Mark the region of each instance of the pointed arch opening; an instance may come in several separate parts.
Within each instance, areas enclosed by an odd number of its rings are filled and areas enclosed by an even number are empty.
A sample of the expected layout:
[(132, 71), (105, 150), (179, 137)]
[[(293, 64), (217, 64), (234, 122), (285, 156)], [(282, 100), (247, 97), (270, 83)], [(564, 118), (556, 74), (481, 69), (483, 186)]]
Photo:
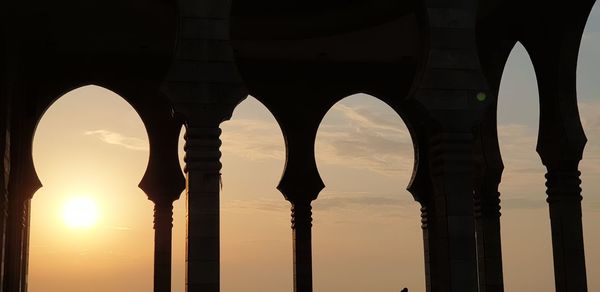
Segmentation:
[[(43, 186), (32, 199), (29, 269), (28, 285), (31, 292), (69, 291), (147, 291), (152, 289), (153, 237), (154, 232), (152, 226), (153, 205), (137, 185), (144, 173), (148, 160), (148, 139), (141, 119), (129, 104), (114, 92), (98, 86), (84, 86), (69, 92), (58, 99), (43, 116), (36, 130), (33, 147), (34, 164)], [(91, 213), (96, 213), (96, 218), (85, 218)], [(84, 225), (80, 220), (91, 220)]]
[(422, 234), (420, 222), (420, 206), (406, 189), (412, 173), (414, 157), (413, 146), (409, 132), (399, 115), (390, 107), (375, 97), (365, 94), (354, 94), (335, 104), (322, 121), (316, 140), (316, 158), (320, 173), (326, 186), (313, 205), (313, 262), (315, 290), (332, 291), (394, 291), (407, 286), (411, 292), (425, 289)]
[[(536, 151), (539, 115), (539, 103), (536, 74), (529, 56), (524, 46), (517, 42), (507, 61), (500, 86), (498, 100), (498, 126), (499, 144), (505, 167), (500, 187), (502, 212), (502, 243), (504, 282), (507, 291), (528, 289), (529, 290), (542, 291), (554, 289), (552, 244), (545, 192), (545, 170)], [(523, 269), (529, 272), (522, 273)]]

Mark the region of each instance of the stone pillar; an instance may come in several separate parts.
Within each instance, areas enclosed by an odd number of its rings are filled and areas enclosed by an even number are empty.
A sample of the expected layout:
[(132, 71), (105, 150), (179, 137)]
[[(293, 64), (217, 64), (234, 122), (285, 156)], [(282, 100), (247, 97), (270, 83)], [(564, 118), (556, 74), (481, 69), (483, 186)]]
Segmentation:
[(432, 268), (435, 264), (431, 255), (433, 250), (435, 250), (435, 237), (433, 225), (435, 221), (430, 219), (430, 213), (435, 213), (435, 206), (432, 202), (432, 194), (434, 193), (429, 169), (429, 152), (424, 150), (427, 148), (427, 138), (425, 135), (425, 130), (414, 126), (409, 119), (408, 124), (409, 124), (415, 152), (415, 161), (412, 178), (407, 189), (413, 196), (415, 201), (419, 202), (421, 206), (420, 210), (421, 214), (421, 224), (423, 239), (424, 260), (426, 287), (426, 291), (432, 291), (432, 282), (436, 282), (437, 276), (432, 273)]
[(42, 186), (35, 172), (32, 155), (32, 147), (34, 131), (40, 116), (34, 115), (32, 116), (13, 116), (11, 122), (11, 147), (10, 151), (11, 159), (10, 177), (8, 187), (8, 197), (9, 203), (5, 257), (5, 271), (4, 286), (5, 292), (23, 292), (27, 287), (28, 250), (29, 246), (29, 216), (30, 202), (35, 192)]
[[(448, 133), (436, 135), (430, 138), (429, 145), (420, 143), (419, 148), (430, 148), (428, 155), (417, 154), (419, 166), (425, 160), (429, 161), (429, 169), (417, 170), (417, 176), (413, 176), (418, 181), (413, 181), (409, 189), (421, 205), (421, 219), (424, 243), (426, 278), (426, 291), (477, 291), (477, 268), (474, 218), (473, 211), (473, 184), (472, 177), (474, 173), (473, 148), (473, 136), (468, 133)], [(429, 182), (423, 178), (419, 179), (421, 171), (429, 172)]]
[(230, 118), (234, 109), (247, 95), (246, 91), (236, 68), (229, 36), (230, 0), (178, 0), (178, 29), (176, 51), (165, 86), (165, 90), (177, 117), (186, 125), (185, 170), (187, 185), (187, 219), (186, 292), (220, 292), (220, 257), (219, 218), (220, 168), (220, 123)]
[(500, 214), (500, 194), (498, 190), (504, 167), (500, 153), (498, 142), (496, 122), (496, 96), (493, 92), (489, 99), (494, 99), (493, 104), (485, 116), (483, 125), (478, 134), (475, 152), (477, 156), (474, 195), (474, 210), (476, 234), (478, 269), (478, 278), (479, 292), (504, 292), (503, 279)]
[(8, 200), (8, 183), (10, 175), (10, 134), (8, 124), (8, 104), (7, 97), (3, 92), (0, 98), (2, 102), (0, 105), (0, 168), (0, 292), (4, 292), (4, 275), (6, 243), (7, 232), (8, 212), (9, 203)]
[(179, 136), (182, 124), (172, 116), (172, 108), (165, 96), (161, 94), (151, 86), (143, 87), (148, 91), (139, 92), (139, 90), (129, 95), (142, 98), (133, 99), (131, 103), (139, 114), (144, 123), (149, 139), (150, 150), (148, 164), (144, 175), (138, 186), (142, 189), (154, 204), (154, 292), (171, 292), (172, 237), (173, 217), (173, 202), (179, 199), (180, 195), (185, 188), (185, 181), (180, 168), (178, 156)]
[(425, 264), (426, 291), (432, 291), (432, 281), (437, 278), (432, 272), (432, 266), (436, 266), (434, 262), (432, 262), (431, 252), (432, 248), (429, 247), (434, 243), (430, 241), (430, 238), (434, 238), (435, 234), (432, 234), (433, 228), (430, 224), (434, 222), (429, 219), (429, 214), (430, 210), (434, 207), (431, 203), (427, 202), (421, 202), (421, 209), (420, 207), (421, 214), (421, 225), (423, 237), (424, 260)]
[[(587, 288), (581, 205), (582, 200), (578, 167), (587, 140), (582, 127), (578, 111), (576, 87), (576, 71), (579, 46), (585, 25), (585, 18), (591, 7), (591, 3), (583, 2), (563, 10), (563, 6), (549, 6), (557, 11), (547, 12), (549, 19), (544, 19), (543, 28), (526, 36), (523, 43), (529, 52), (535, 69), (538, 82), (540, 99), (540, 120), (537, 149), (543, 163), (547, 168), (546, 182), (551, 224), (554, 261), (555, 286), (557, 292), (586, 292)], [(553, 17), (560, 17), (566, 21), (556, 23)]]
[(424, 57), (418, 66), (419, 71), (406, 105), (416, 104), (408, 109), (410, 122), (419, 137), (417, 159), (427, 158), (425, 162), (417, 161), (418, 168), (427, 163), (427, 170), (417, 169), (417, 174), (426, 173), (431, 187), (420, 189), (418, 199), (422, 206), (422, 214), (427, 288), (427, 292), (478, 292), (475, 226), (473, 194), (474, 189), (476, 129), (480, 127), (482, 118), (490, 105), (488, 88), (482, 73), (477, 52), (475, 21), (476, 17), (477, 1), (445, 1), (433, 0), (424, 2), (424, 8), (418, 12), (423, 20), (420, 24), (425, 32), (421, 43)]
[(503, 283), (502, 256), (501, 241), (500, 218), (500, 194), (497, 190), (497, 184), (496, 187), (491, 186), (478, 188), (475, 192), (475, 203), (474, 205), (477, 249), (478, 270), (479, 292), (504, 292)]
[(293, 242), (294, 284), (294, 291), (301, 292), (309, 292), (313, 291), (312, 284), (313, 284), (312, 273), (312, 214), (310, 201), (300, 201), (292, 203), (292, 220)]
[(25, 203), (24, 199), (14, 198), (9, 202), (8, 220), (5, 259), (5, 276), (3, 284), (5, 292), (21, 292), (22, 271), (23, 235), (25, 220), (24, 215), (25, 207)]
[(430, 146), (430, 170), (433, 187), (432, 199), (428, 200), (423, 212), (427, 228), (425, 240), (428, 244), (429, 274), (429, 291), (477, 291), (477, 265), (475, 255), (475, 233), (473, 209), (473, 183), (472, 179), (474, 172), (473, 149), (473, 136), (468, 133), (443, 133), (431, 137)]
[(155, 231), (154, 244), (154, 292), (171, 292), (171, 272), (172, 250), (172, 238), (173, 206), (171, 201), (166, 200), (157, 202), (156, 201), (154, 208), (154, 227)]
[(221, 167), (220, 158), (221, 154), (219, 149), (221, 142), (219, 138), (221, 131), (218, 127), (194, 127), (187, 125), (185, 138), (186, 142), (185, 148), (186, 152), (185, 160), (186, 164), (185, 171), (187, 179), (187, 255), (186, 259), (187, 263), (186, 275), (187, 291), (218, 292), (220, 288), (220, 201), (219, 197), (220, 191), (220, 171)]
[(28, 281), (29, 259), (30, 233), (31, 227), (31, 200), (30, 198), (25, 201), (23, 216), (23, 229), (21, 234), (22, 240), (21, 238), (22, 243), (21, 250), (22, 248), (21, 261), (21, 292), (27, 292), (28, 288)]
[[(10, 138), (11, 92), (13, 84), (15, 58), (9, 58), (3, 57), (2, 64), (0, 71), (0, 292), (4, 292), (6, 258), (7, 254), (8, 212), (9, 207), (8, 194), (8, 185), (10, 177), (10, 155)], [(13, 53), (15, 42), (10, 40), (12, 30), (8, 29), (10, 21), (8, 17), (2, 17), (0, 32), (4, 39), (0, 44), (0, 55), (5, 56), (11, 56)]]
[(324, 188), (324, 184), (318, 172), (314, 152), (314, 144), (319, 124), (328, 107), (316, 106), (311, 110), (302, 112), (294, 110), (290, 107), (279, 107), (275, 114), (282, 129), (286, 143), (286, 160), (284, 172), (277, 188), (292, 205), (292, 220), (294, 277), (293, 292), (313, 292), (312, 265), (312, 221), (311, 202), (316, 199), (320, 191)]
[[(4, 182), (8, 180), (8, 173), (4, 171), (5, 167), (2, 167), (2, 179), (0, 187), (0, 251), (0, 284), (0, 292), (4, 291), (4, 275), (6, 243), (7, 232), (8, 210), (8, 200), (6, 187)], [(4, 165), (9, 161), (7, 161), (8, 156), (3, 155)]]
[(31, 199), (16, 199), (11, 200), (7, 232), (5, 271), (4, 287), (5, 291), (23, 292), (27, 292), (27, 282), (29, 246), (29, 223)]
[(546, 182), (550, 214), (551, 224), (555, 273), (556, 291), (562, 292), (587, 291), (587, 285), (584, 248), (582, 223), (581, 200), (582, 200), (579, 175), (576, 164), (564, 169), (548, 168), (548, 172), (546, 175)]

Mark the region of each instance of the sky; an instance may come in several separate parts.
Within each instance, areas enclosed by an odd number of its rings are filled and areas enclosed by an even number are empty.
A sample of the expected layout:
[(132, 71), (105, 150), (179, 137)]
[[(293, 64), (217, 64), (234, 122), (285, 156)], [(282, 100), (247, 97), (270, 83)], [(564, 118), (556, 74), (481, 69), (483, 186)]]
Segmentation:
[[(152, 204), (137, 186), (144, 172), (148, 157), (148, 142), (142, 122), (132, 108), (118, 95), (97, 86), (86, 86), (66, 94), (49, 109), (38, 126), (34, 142), (34, 162), (43, 186), (35, 195), (32, 204), (29, 285), (31, 292), (111, 291), (116, 292), (151, 291), (153, 251)], [(313, 262), (315, 291), (398, 291), (405, 286), (414, 291), (425, 291), (423, 248), (419, 206), (405, 189), (410, 179), (413, 161), (412, 144), (405, 125), (389, 107), (371, 96), (358, 94), (346, 98), (332, 108), (319, 129), (316, 146), (317, 163), (326, 187), (313, 204)], [(222, 124), (223, 184), (221, 207), (221, 292), (273, 292), (292, 291), (292, 248), (289, 204), (275, 188), (284, 166), (284, 141), (274, 118), (256, 99), (249, 97), (236, 110), (231, 120)], [(544, 183), (545, 170), (535, 150), (538, 114), (535, 74), (525, 50), (518, 44), (509, 58), (499, 96), (499, 135), (505, 170), (500, 190), (502, 194), (502, 248), (506, 291), (554, 291), (550, 229)], [(578, 87), (580, 114), (589, 140), (582, 164), (583, 216), (589, 291), (600, 291), (600, 251), (600, 196), (600, 71), (600, 9), (597, 3), (584, 34), (578, 68)], [(185, 202), (183, 195), (174, 208), (173, 292), (184, 292)], [(72, 197), (89, 197), (96, 202), (99, 216), (97, 224), (88, 228), (71, 228), (63, 219), (65, 205)]]

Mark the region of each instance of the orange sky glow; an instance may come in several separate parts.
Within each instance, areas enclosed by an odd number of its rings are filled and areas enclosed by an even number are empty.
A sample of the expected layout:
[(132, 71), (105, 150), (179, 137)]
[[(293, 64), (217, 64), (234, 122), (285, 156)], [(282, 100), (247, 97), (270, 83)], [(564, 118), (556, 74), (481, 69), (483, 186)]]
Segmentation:
[[(35, 195), (32, 204), (29, 279), (29, 292), (117, 292), (152, 291), (153, 205), (137, 186), (144, 172), (148, 157), (148, 142), (142, 122), (132, 108), (118, 95), (97, 86), (86, 86), (66, 94), (50, 108), (38, 126), (34, 142), (34, 159), (37, 172), (44, 186)], [(398, 291), (405, 286), (414, 291), (425, 291), (423, 249), (419, 206), (405, 189), (410, 179), (413, 161), (412, 144), (404, 123), (389, 107), (372, 97), (360, 94), (345, 98), (327, 114), (318, 134), (316, 149), (317, 161), (322, 178), (327, 186), (314, 203), (313, 242), (314, 287), (316, 291)], [(223, 186), (221, 206), (221, 275), (223, 292), (279, 292), (292, 290), (292, 248), (289, 205), (275, 188), (284, 166), (284, 141), (276, 121), (256, 99), (250, 97), (237, 108), (232, 120), (223, 124)], [(538, 111), (536, 101), (535, 76), (523, 48), (518, 45), (508, 63), (499, 98), (499, 135), (506, 168), (501, 186), (503, 204), (502, 229), (505, 291), (554, 291), (550, 230), (544, 183), (544, 169), (535, 150)], [(600, 89), (597, 75), (600, 58), (580, 60), (579, 92), (581, 117), (589, 140), (582, 164), (584, 227), (589, 291), (600, 291), (600, 242), (600, 179)], [(184, 292), (185, 198), (183, 194), (174, 207), (173, 256), (173, 292)], [(95, 222), (85, 228), (71, 228), (64, 219), (66, 202), (77, 197), (91, 198), (98, 214)], [(600, 31), (590, 31), (584, 39), (582, 57), (597, 55), (600, 49)], [(597, 6), (592, 17), (600, 17)]]

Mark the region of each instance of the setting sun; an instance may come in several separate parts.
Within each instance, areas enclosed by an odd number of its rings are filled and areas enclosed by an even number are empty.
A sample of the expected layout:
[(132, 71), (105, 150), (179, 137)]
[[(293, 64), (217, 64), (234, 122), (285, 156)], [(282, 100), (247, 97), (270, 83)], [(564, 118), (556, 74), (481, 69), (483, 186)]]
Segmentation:
[(66, 225), (72, 228), (88, 228), (94, 226), (97, 222), (99, 217), (97, 203), (92, 199), (88, 197), (74, 197), (65, 202), (62, 213), (64, 221)]

